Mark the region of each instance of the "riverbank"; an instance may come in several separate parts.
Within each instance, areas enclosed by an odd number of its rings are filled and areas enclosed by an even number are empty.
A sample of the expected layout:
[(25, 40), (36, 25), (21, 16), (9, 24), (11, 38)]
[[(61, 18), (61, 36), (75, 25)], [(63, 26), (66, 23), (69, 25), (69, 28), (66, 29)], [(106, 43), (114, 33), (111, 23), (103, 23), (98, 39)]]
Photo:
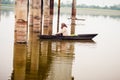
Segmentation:
[(1, 10), (8, 9), (6, 10), (11, 9), (9, 10), (13, 9), (14, 9), (14, 4), (1, 4), (0, 9), (3, 9)]
[[(120, 16), (120, 10), (114, 10), (104, 9), (100, 9), (86, 8), (76, 8), (77, 15), (102, 15), (106, 16), (104, 15), (111, 16)], [(65, 8), (61, 7), (61, 11), (60, 9), (61, 15), (62, 13), (71, 14), (71, 8), (69, 7), (63, 7)], [(57, 7), (55, 7), (54, 10), (55, 13), (57, 13)]]
[[(78, 12), (75, 14), (80, 15), (96, 15), (109, 16), (120, 16), (120, 10), (115, 10), (105, 9), (101, 9), (87, 8), (76, 8), (76, 12)], [(16, 5), (13, 4), (1, 4), (1, 9), (3, 10), (7, 9), (8, 10), (14, 10), (14, 6)], [(71, 7), (61, 7), (60, 9), (60, 13), (63, 14), (71, 14), (71, 10), (72, 12)], [(57, 7), (54, 7), (54, 13), (57, 14)]]

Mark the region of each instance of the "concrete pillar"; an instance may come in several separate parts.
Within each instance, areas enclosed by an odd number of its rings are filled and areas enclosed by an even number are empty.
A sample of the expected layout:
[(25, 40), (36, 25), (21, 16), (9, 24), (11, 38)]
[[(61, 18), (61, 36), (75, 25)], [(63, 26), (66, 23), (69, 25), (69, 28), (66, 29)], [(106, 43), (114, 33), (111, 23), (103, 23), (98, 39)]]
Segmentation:
[(76, 13), (76, 0), (73, 0), (72, 3), (72, 7), (71, 20), (71, 34), (75, 34), (75, 25)]
[(76, 18), (76, 0), (73, 0), (72, 3), (72, 11), (71, 18), (74, 18), (72, 19)]
[(33, 26), (33, 0), (30, 0), (30, 5), (29, 9), (30, 15), (30, 24), (28, 25)]
[(33, 32), (40, 32), (41, 30), (40, 31), (41, 27), (41, 0), (33, 0), (32, 5), (33, 3)]
[(53, 34), (52, 33), (53, 21), (54, 9), (54, 0), (50, 0), (50, 22), (49, 31), (49, 35)]
[[(71, 19), (71, 34), (74, 35), (75, 33), (75, 19)], [(75, 18), (75, 17), (74, 16), (74, 18)]]
[(28, 8), (29, 10), (28, 6), (29, 8), (28, 4), (28, 0), (16, 0), (15, 3), (15, 42), (26, 43), (27, 41), (28, 26)]
[(43, 30), (43, 34), (44, 34), (48, 35), (49, 33), (49, 27), (50, 15), (50, 0), (43, 0), (43, 13), (44, 17)]

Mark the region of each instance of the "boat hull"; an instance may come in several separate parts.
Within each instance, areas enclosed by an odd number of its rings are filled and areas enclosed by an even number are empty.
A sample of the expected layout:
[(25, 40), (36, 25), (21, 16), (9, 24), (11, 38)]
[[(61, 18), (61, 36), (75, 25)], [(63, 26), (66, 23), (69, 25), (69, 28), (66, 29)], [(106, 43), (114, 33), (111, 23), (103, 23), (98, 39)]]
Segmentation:
[(39, 38), (42, 39), (47, 39), (60, 40), (91, 40), (98, 34), (80, 34), (76, 36), (63, 36), (49, 35), (39, 35)]

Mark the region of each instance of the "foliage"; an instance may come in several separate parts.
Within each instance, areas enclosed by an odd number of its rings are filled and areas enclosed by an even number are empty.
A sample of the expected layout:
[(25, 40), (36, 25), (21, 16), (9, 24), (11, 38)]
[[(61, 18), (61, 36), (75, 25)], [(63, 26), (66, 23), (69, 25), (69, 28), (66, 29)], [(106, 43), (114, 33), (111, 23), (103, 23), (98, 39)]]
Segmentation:
[(88, 6), (89, 5), (81, 4), (83, 5), (77, 5), (76, 7), (80, 8), (78, 7), (83, 8), (91, 8), (104, 9), (109, 9), (116, 10), (120, 10), (120, 4), (116, 5), (108, 6), (104, 6), (102, 7), (97, 5), (96, 7), (96, 5), (92, 5)]
[[(109, 9), (116, 10), (120, 10), (120, 4), (116, 5), (108, 6), (107, 5), (102, 7), (97, 5), (92, 5), (80, 4), (81, 5), (76, 5), (76, 8), (90, 8), (103, 9)], [(67, 4), (61, 3), (61, 7), (72, 7), (72, 4), (68, 3), (70, 4)], [(55, 6), (57, 6), (57, 3), (55, 3)]]
[(7, 0), (1, 0), (1, 3), (4, 4), (13, 4), (14, 2), (15, 1)]

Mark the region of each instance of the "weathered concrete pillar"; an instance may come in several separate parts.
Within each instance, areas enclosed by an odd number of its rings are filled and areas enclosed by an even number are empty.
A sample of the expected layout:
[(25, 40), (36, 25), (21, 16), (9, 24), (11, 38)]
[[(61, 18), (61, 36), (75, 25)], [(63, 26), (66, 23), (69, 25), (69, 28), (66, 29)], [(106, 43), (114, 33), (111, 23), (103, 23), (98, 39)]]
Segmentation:
[(30, 14), (30, 24), (28, 25), (33, 26), (33, 0), (30, 0), (29, 12)]
[(16, 0), (15, 3), (15, 22), (16, 20), (15, 25), (15, 42), (26, 43), (27, 41), (28, 26), (28, 8), (29, 10), (28, 6), (29, 8), (28, 4), (28, 0)]
[(53, 16), (54, 14), (54, 0), (50, 0), (50, 16)]
[(43, 34), (49, 35), (49, 27), (50, 15), (50, 2), (49, 1), (51, 0), (43, 0), (43, 13), (44, 17), (43, 30)]
[[(71, 19), (71, 34), (74, 35), (75, 33), (75, 19)], [(74, 16), (74, 18), (75, 18), (75, 17)]]
[(72, 3), (72, 7), (71, 20), (71, 34), (75, 34), (75, 25), (76, 13), (76, 0), (73, 0)]
[(76, 18), (76, 0), (73, 0), (72, 3), (72, 11), (71, 18), (74, 18), (72, 19)]
[(50, 36), (52, 33), (53, 21), (54, 9), (54, 0), (50, 0), (50, 21), (49, 32)]
[(41, 27), (41, 0), (33, 0), (33, 4), (32, 2), (33, 6), (33, 32), (40, 32), (41, 30), (40, 31)]

